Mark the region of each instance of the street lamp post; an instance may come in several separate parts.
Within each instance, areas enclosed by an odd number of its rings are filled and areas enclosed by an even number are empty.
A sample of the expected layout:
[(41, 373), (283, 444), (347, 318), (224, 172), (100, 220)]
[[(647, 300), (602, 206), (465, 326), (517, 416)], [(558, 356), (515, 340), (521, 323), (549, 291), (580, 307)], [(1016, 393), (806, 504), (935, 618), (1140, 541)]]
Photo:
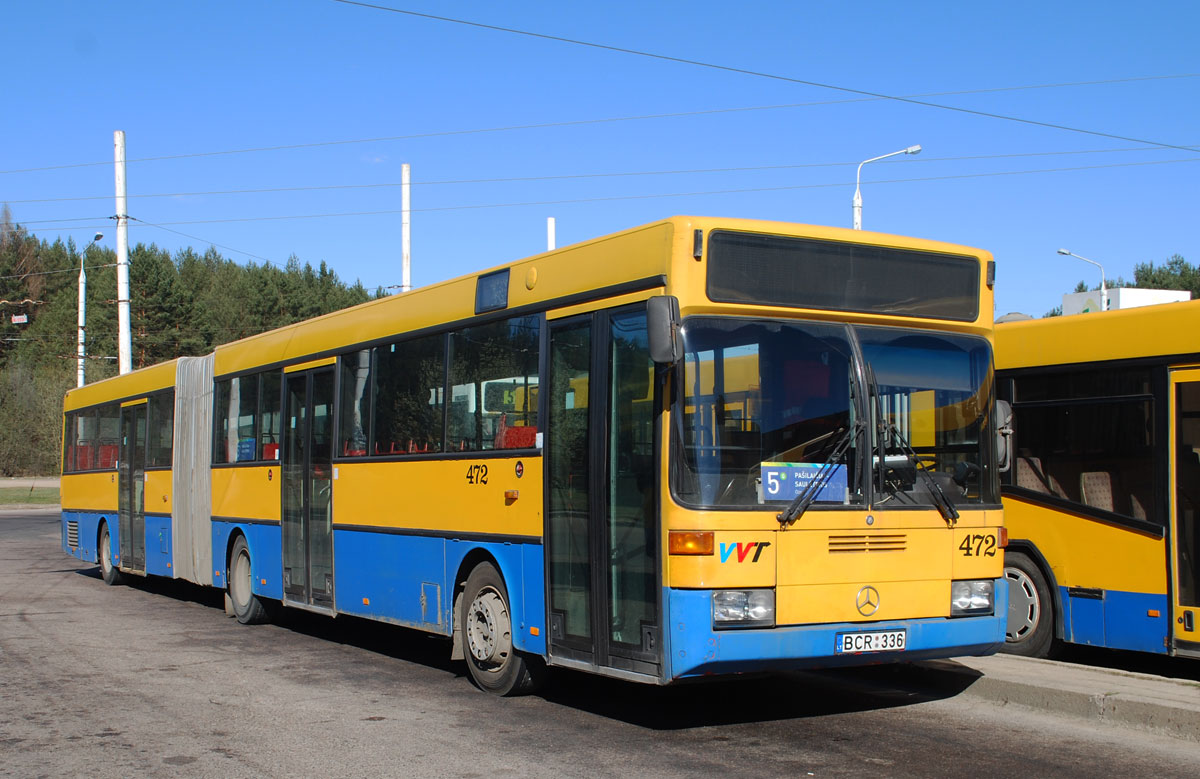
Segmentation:
[(919, 145), (914, 145), (904, 149), (865, 160), (859, 164), (856, 175), (856, 188), (852, 202), (853, 216), (853, 229), (861, 230), (862, 199), (860, 189), (861, 171), (863, 166), (868, 163), (903, 154), (908, 155), (918, 154), (923, 148)]
[(86, 287), (85, 260), (87, 251), (96, 243), (103, 238), (103, 233), (96, 232), (91, 242), (81, 253), (81, 264), (78, 285), (78, 305), (77, 320), (78, 324), (77, 347), (77, 387), (83, 387), (85, 382), (85, 355)]
[(1103, 267), (1100, 263), (1076, 254), (1066, 249), (1059, 248), (1056, 252), (1061, 255), (1071, 256), (1096, 266), (1100, 269), (1101, 275), (1101, 310), (1105, 312), (1108, 308), (1108, 299), (1107, 295), (1105, 273)]

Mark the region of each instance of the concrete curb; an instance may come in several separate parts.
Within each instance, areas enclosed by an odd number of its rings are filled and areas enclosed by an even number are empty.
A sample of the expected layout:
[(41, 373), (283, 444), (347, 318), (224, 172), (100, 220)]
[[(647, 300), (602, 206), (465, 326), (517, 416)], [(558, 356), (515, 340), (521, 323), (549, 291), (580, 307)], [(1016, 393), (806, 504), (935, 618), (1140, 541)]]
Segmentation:
[(933, 661), (925, 664), (943, 673), (957, 673), (975, 677), (961, 694), (1005, 705), (1018, 705), (1041, 711), (1144, 730), (1181, 739), (1200, 742), (1200, 683), (1157, 676), (1037, 659), (999, 655), (985, 658), (963, 658), (952, 661)]

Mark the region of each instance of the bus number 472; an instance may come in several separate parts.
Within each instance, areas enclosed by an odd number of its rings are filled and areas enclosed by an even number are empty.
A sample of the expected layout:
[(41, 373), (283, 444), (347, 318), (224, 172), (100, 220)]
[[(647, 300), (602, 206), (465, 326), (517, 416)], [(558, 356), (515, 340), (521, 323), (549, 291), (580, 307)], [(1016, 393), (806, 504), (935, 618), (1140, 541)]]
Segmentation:
[(972, 535), (967, 535), (959, 545), (958, 548), (962, 551), (964, 556), (984, 556), (991, 557), (996, 555), (997, 542), (995, 535), (989, 534), (976, 534)]

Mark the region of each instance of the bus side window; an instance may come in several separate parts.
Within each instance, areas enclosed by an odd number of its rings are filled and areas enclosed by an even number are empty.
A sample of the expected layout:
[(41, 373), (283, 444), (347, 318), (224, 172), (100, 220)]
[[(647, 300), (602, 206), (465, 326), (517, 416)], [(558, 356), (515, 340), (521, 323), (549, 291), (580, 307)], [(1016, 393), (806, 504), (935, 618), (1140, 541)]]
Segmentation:
[(149, 400), (150, 426), (148, 440), (147, 467), (170, 467), (172, 463), (174, 408), (174, 391), (153, 395)]
[(109, 404), (98, 409), (97, 434), (98, 441), (97, 458), (94, 467), (98, 469), (111, 469), (116, 467), (119, 454), (120, 436), (120, 407), (116, 404)]
[(341, 384), (341, 410), (339, 420), (339, 446), (337, 454), (342, 457), (352, 457), (365, 456), (368, 452), (368, 434), (371, 422), (370, 386), (371, 378), (371, 351), (366, 349), (340, 357)]
[(257, 423), (260, 375), (252, 375), (217, 381), (216, 387), (216, 405), (215, 414), (216, 430), (214, 456), (214, 463), (225, 463), (255, 460), (257, 455)]
[(419, 454), (442, 451), (445, 346), (446, 335), (432, 335), (374, 348), (373, 375), (373, 435), (369, 450), (376, 455)]
[(279, 459), (279, 453), (281, 430), (281, 376), (276, 370), (262, 373), (259, 422), (259, 450), (258, 459), (266, 461)]
[[(536, 391), (538, 368), (540, 318), (536, 316), (527, 316), (464, 329), (451, 335), (449, 433), (450, 440), (464, 451), (473, 451), (532, 446), (536, 438), (537, 418)], [(509, 437), (509, 430), (521, 427), (530, 429)]]

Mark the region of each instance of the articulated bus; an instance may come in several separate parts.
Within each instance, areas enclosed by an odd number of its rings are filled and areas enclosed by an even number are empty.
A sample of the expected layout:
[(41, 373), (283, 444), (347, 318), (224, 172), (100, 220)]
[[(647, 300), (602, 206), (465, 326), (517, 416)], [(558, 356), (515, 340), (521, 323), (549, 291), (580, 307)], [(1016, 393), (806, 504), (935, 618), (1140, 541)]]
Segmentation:
[(1200, 428), (1200, 348), (1195, 336), (1200, 324), (1200, 301), (998, 324), (996, 328), (998, 394), (1011, 404), (1013, 463), (1002, 487), (1010, 540), (1004, 565), (1010, 592), (1006, 650), (1017, 654), (1045, 656), (1067, 643), (1200, 658)]
[(707, 675), (876, 663), (995, 652), (1003, 645), (1006, 610), (991, 324), (994, 265), (986, 251), (868, 232), (761, 221), (676, 217), (324, 316), (70, 391), (65, 398), (62, 542), (67, 553), (100, 565), (106, 583), (144, 575), (172, 577), (226, 590), (228, 608), (243, 624), (266, 620), (279, 606), (380, 620), (441, 635), (481, 689), (501, 694), (529, 692), (552, 665), (658, 685)]

